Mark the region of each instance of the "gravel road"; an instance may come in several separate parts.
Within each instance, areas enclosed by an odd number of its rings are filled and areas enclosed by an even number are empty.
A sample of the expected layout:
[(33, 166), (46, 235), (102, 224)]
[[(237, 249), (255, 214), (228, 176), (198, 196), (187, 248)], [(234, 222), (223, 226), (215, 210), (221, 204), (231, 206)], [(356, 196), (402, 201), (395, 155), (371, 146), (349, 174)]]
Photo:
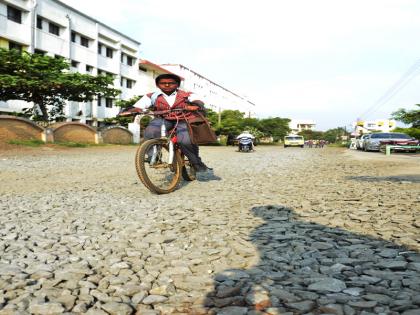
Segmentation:
[(255, 153), (237, 153), (233, 147), (201, 147), (203, 160), (215, 169), (213, 174), (200, 175), (197, 181), (182, 184), (176, 192), (166, 195), (152, 195), (138, 180), (134, 166), (135, 146), (107, 146), (88, 148), (58, 149), (54, 147), (0, 151), (0, 314), (221, 314), (340, 314), (399, 314), (420, 315), (420, 157), (361, 152), (338, 148), (310, 149), (258, 146)]

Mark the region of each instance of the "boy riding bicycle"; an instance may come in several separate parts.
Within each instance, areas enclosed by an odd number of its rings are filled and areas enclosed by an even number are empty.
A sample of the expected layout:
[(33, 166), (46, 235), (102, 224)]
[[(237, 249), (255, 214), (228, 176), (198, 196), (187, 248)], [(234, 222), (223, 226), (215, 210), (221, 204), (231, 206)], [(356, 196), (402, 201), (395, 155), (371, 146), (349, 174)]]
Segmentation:
[(210, 169), (202, 161), (199, 155), (199, 147), (191, 141), (189, 130), (189, 124), (202, 119), (202, 115), (198, 114), (198, 110), (204, 110), (204, 103), (196, 98), (194, 94), (180, 90), (179, 89), (181, 78), (174, 74), (161, 74), (154, 80), (159, 90), (154, 93), (150, 93), (142, 97), (139, 101), (134, 104), (134, 108), (128, 110), (121, 115), (138, 112), (148, 109), (155, 111), (162, 111), (176, 108), (189, 110), (185, 113), (170, 113), (161, 118), (159, 117), (155, 118), (150, 122), (145, 131), (145, 140), (157, 138), (161, 137), (161, 129), (162, 121), (165, 125), (167, 130), (173, 129), (177, 123), (177, 140), (182, 152), (186, 155), (196, 171), (197, 172), (204, 172)]

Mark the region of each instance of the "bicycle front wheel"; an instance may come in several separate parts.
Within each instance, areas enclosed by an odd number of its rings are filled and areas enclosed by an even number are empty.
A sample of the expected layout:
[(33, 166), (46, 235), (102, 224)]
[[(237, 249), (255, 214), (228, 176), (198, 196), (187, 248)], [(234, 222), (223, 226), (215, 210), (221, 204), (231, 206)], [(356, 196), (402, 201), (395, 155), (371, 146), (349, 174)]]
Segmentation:
[(156, 139), (150, 139), (140, 145), (137, 151), (135, 161), (137, 174), (142, 183), (152, 192), (158, 194), (165, 194), (174, 191), (179, 183), (181, 178), (181, 162), (178, 155), (174, 153), (171, 161), (168, 160), (170, 159), (169, 152), (169, 147), (166, 140)]

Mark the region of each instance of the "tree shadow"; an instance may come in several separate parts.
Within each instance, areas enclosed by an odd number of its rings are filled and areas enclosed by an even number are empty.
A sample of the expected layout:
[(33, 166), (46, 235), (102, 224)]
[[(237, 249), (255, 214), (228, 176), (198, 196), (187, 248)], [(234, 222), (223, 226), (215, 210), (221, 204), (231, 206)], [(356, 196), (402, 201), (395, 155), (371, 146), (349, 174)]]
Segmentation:
[(208, 294), (205, 300), (205, 308), (209, 314), (346, 314), (402, 314), (409, 315), (420, 314), (420, 253), (391, 242), (353, 233), (339, 228), (334, 228), (300, 220), (293, 210), (280, 206), (262, 206), (251, 208), (254, 214), (264, 219), (266, 222), (251, 232), (250, 239), (259, 251), (259, 263), (251, 269), (230, 269), (217, 274), (214, 279), (214, 290)]
[(387, 176), (379, 177), (381, 176), (347, 176), (346, 179), (351, 180), (363, 181), (368, 182), (390, 181), (393, 182), (403, 182), (420, 183), (420, 175), (409, 175), (401, 174), (403, 175)]

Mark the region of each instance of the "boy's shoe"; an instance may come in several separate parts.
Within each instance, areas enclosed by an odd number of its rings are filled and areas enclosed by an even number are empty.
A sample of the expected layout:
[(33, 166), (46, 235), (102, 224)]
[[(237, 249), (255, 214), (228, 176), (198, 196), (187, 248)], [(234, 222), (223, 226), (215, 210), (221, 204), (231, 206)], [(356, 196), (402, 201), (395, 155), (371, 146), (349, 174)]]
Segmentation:
[(200, 162), (202, 163), (196, 164), (194, 164), (193, 167), (194, 168), (196, 172), (205, 172), (209, 170), (213, 170), (212, 169), (207, 167), (204, 163)]

